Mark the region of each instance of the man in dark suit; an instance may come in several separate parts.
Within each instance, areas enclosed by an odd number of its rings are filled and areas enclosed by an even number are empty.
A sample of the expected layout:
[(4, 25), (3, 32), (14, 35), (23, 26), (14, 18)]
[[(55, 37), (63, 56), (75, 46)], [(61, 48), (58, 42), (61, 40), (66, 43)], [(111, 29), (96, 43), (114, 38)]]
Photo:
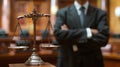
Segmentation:
[(57, 41), (60, 47), (59, 48), (58, 62), (57, 67), (104, 67), (103, 59), (102, 54), (100, 49), (101, 47), (106, 45), (108, 41), (109, 37), (109, 30), (107, 18), (106, 12), (100, 9), (94, 7), (89, 4), (88, 0), (75, 0), (73, 5), (69, 6), (59, 10), (56, 15), (56, 22), (54, 26), (54, 34)]

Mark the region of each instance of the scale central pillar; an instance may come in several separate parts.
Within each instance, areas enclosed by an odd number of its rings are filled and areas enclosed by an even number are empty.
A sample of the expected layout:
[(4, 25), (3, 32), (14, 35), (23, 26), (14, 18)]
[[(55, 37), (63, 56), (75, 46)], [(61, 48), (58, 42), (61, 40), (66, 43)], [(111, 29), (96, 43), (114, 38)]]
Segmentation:
[(46, 14), (38, 14), (34, 8), (31, 14), (24, 15), (24, 18), (32, 18), (33, 23), (34, 27), (33, 25), (34, 29), (33, 28), (34, 32), (34, 38), (33, 51), (32, 55), (31, 55), (25, 63), (25, 65), (33, 66), (37, 66), (43, 64), (44, 64), (44, 62), (39, 56), (36, 52), (36, 22), (39, 17), (45, 17), (43, 16), (48, 17), (50, 15)]

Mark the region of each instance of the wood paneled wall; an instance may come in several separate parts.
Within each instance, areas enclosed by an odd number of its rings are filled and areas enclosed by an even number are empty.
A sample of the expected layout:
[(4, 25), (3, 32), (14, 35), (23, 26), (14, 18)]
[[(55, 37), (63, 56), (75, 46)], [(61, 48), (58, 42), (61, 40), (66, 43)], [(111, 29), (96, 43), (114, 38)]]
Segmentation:
[(2, 19), (1, 21), (2, 15), (2, 0), (0, 0), (0, 27), (1, 29), (1, 25)]
[[(35, 5), (37, 5), (41, 7), (37, 8), (41, 10), (37, 13), (48, 14), (50, 13), (50, 4), (51, 0), (32, 0), (34, 1), (26, 0), (12, 0), (11, 4), (12, 2), (11, 7), (11, 24), (10, 22), (11, 31), (14, 32), (16, 25), (18, 22), (16, 18), (19, 16), (22, 16), (26, 14), (32, 13), (32, 9), (33, 10)], [(48, 19), (46, 19), (46, 17), (38, 19), (40, 20), (38, 24), (36, 24), (36, 28), (38, 31), (39, 34), (41, 29), (45, 29), (48, 21)], [(33, 23), (32, 19), (25, 19), (27, 24), (26, 26), (22, 25), (23, 30), (25, 28), (27, 28), (30, 32), (32, 35), (33, 33), (33, 25), (32, 21)], [(23, 12), (18, 12), (22, 10), (19, 10), (20, 7), (21, 9), (20, 4), (21, 4), (25, 5), (25, 7), (23, 6), (21, 7), (24, 7)]]
[(110, 11), (110, 15), (109, 13), (110, 17), (110, 26), (111, 32), (116, 34), (120, 34), (120, 18), (116, 17), (115, 14), (115, 8), (118, 6), (120, 6), (120, 0), (110, 0), (110, 9), (109, 7)]

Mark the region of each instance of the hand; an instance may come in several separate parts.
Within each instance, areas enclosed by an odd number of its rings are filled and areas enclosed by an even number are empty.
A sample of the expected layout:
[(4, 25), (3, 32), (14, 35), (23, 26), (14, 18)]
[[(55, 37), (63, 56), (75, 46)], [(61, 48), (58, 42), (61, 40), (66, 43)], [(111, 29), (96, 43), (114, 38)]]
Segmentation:
[(91, 31), (93, 34), (97, 34), (98, 32), (98, 30), (96, 29), (91, 29)]
[(66, 26), (65, 24), (61, 26), (61, 29), (64, 30), (68, 30), (67, 24)]

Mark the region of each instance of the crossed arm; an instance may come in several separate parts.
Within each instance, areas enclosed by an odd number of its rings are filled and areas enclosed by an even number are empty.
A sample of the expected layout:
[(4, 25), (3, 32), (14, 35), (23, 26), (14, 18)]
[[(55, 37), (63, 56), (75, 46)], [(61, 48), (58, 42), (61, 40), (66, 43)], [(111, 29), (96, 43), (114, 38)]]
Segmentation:
[(107, 44), (109, 36), (109, 30), (108, 26), (106, 13), (104, 13), (100, 15), (98, 21), (95, 22), (98, 22), (98, 26), (97, 24), (96, 29), (90, 28), (89, 28), (92, 34), (92, 36), (89, 40), (87, 37), (87, 34), (86, 29), (69, 29), (66, 24), (65, 26), (63, 23), (64, 21), (63, 22), (63, 17), (58, 15), (57, 18), (56, 22), (55, 27), (54, 33), (56, 38), (58, 42), (63, 44), (66, 43), (74, 42), (75, 43), (90, 43), (94, 45), (94, 44), (99, 46), (103, 46)]

